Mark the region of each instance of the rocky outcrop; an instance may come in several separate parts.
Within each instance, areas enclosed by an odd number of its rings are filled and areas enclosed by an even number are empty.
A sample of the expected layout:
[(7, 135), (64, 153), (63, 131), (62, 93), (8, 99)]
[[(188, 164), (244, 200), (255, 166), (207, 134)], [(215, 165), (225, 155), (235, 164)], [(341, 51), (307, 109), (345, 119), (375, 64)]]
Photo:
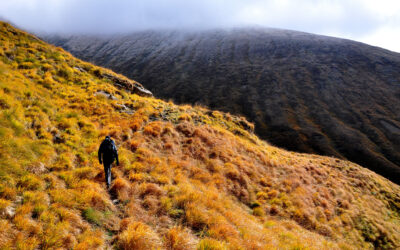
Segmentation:
[(148, 97), (153, 96), (152, 92), (143, 87), (142, 85), (137, 82), (130, 80), (126, 78), (119, 77), (108, 73), (104, 73), (103, 72), (102, 77), (108, 79), (118, 88), (127, 90), (132, 93), (136, 94), (140, 96), (144, 96)]

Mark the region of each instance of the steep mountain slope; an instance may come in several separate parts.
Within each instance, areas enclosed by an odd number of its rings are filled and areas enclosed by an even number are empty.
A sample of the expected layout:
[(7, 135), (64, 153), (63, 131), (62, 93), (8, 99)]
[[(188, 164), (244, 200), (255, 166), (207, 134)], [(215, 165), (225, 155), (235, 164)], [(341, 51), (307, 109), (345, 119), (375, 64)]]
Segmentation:
[[(180, 106), (153, 98), (142, 86), (110, 71), (81, 61), (60, 49), (49, 45), (4, 23), (0, 24), (0, 248), (35, 249), (94, 249), (114, 247), (124, 249), (304, 249), (396, 248), (400, 246), (400, 187), (384, 178), (356, 164), (333, 158), (290, 152), (271, 146), (257, 138), (252, 132), (252, 125), (242, 118), (200, 107)], [(109, 133), (114, 137), (120, 152), (120, 166), (112, 168), (114, 179), (110, 192), (105, 189), (103, 169), (96, 159), (99, 142)]]
[(138, 32), (127, 36), (107, 37), (87, 37), (83, 36), (61, 37), (46, 37), (48, 41), (64, 48), (78, 57), (112, 69), (145, 84), (156, 96), (174, 100), (179, 103), (204, 104), (211, 108), (244, 115), (255, 124), (256, 134), (275, 145), (291, 150), (321, 154), (349, 159), (373, 170), (399, 184), (400, 180), (400, 55), (386, 50), (351, 41), (297, 32), (271, 29), (235, 29), (195, 32), (173, 31), (159, 31)]

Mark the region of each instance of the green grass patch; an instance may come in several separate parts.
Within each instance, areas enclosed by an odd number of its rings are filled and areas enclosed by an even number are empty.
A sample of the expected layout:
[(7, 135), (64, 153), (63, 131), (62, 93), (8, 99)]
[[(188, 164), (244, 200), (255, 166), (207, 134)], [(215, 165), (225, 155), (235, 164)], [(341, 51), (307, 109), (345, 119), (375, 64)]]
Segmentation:
[(103, 213), (94, 209), (90, 207), (82, 211), (82, 217), (90, 223), (99, 226), (103, 225), (102, 224)]

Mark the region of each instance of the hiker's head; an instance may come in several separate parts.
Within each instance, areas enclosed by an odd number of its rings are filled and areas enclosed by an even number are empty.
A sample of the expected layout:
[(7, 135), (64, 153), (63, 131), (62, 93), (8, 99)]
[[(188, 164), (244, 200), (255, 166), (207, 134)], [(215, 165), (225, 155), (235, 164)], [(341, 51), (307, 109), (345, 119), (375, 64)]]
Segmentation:
[(111, 140), (111, 137), (110, 136), (106, 136), (105, 139), (107, 140)]

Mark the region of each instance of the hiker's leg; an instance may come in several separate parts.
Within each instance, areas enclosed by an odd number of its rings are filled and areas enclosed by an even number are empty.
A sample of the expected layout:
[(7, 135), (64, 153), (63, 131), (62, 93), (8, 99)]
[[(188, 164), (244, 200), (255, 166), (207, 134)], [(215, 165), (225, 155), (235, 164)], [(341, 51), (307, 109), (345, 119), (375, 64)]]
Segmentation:
[(107, 165), (104, 161), (103, 164), (105, 177), (105, 181), (107, 185)]
[(107, 187), (108, 188), (109, 188), (111, 181), (111, 164), (107, 163), (104, 162), (104, 165), (105, 179)]
[(108, 170), (107, 168), (108, 174), (108, 181), (107, 182), (109, 187), (111, 184), (111, 178), (112, 180), (111, 175), (111, 162), (108, 166)]

